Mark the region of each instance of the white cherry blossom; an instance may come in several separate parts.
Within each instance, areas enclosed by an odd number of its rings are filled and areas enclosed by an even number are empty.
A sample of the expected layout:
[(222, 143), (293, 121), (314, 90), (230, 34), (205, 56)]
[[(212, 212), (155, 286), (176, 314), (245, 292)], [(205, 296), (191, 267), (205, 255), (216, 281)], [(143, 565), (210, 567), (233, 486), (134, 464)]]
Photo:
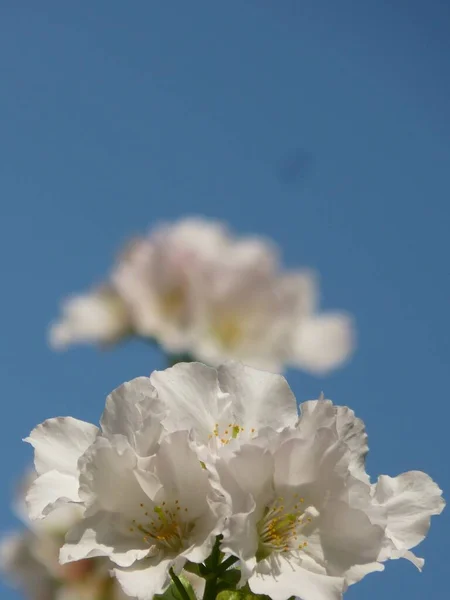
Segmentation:
[(62, 417), (49, 419), (37, 426), (25, 440), (33, 446), (35, 451), (35, 466), (37, 477), (28, 490), (27, 499), (30, 518), (35, 519), (43, 518), (56, 507), (69, 503), (77, 503), (81, 502), (79, 481), (80, 475), (80, 459), (99, 436), (126, 441), (138, 456), (148, 456), (154, 451), (158, 444), (162, 428), (161, 419), (165, 412), (163, 405), (158, 399), (149, 378), (141, 377), (120, 386), (108, 396), (104, 412), (101, 419), (101, 430), (92, 424), (69, 417)]
[(225, 230), (222, 225), (198, 219), (186, 219), (171, 226), (165, 225), (159, 227), (147, 237), (137, 239), (130, 243), (113, 270), (112, 281), (129, 308), (136, 332), (142, 336), (154, 338), (166, 349), (172, 352), (185, 351), (189, 349), (193, 315), (196, 310), (196, 304), (201, 302), (206, 272), (215, 261), (217, 256), (227, 251), (227, 238)]
[(114, 573), (127, 594), (144, 600), (164, 591), (170, 583), (170, 568), (179, 573), (187, 560), (199, 564), (209, 556), (216, 536), (222, 529), (221, 507), (209, 482), (207, 473), (188, 443), (187, 432), (176, 432), (165, 436), (154, 455), (139, 461), (133, 449), (123, 437), (107, 438), (100, 435), (83, 457), (80, 478), (80, 495), (86, 509), (85, 518), (68, 533), (60, 556), (62, 563), (97, 556), (106, 556), (115, 564)]
[(216, 537), (221, 532), (224, 512), (223, 503), (209, 482), (208, 474), (190, 444), (187, 430), (161, 435), (165, 406), (157, 397), (149, 378), (139, 378), (118, 388), (108, 397), (100, 428), (71, 418), (50, 419), (33, 430), (28, 440), (35, 447), (35, 463), (38, 475), (27, 496), (30, 515), (34, 518), (42, 518), (61, 507), (74, 504), (82, 508), (82, 519), (68, 531), (60, 556), (62, 564), (103, 556), (115, 563), (114, 572), (126, 594), (144, 600), (164, 591), (171, 581), (169, 569), (180, 572), (185, 562), (201, 562), (209, 556)]
[(155, 341), (169, 354), (187, 354), (214, 367), (229, 360), (239, 360), (251, 366), (281, 373), (288, 365), (321, 375), (338, 367), (348, 359), (355, 345), (353, 321), (348, 314), (338, 311), (320, 312), (318, 281), (314, 273), (307, 270), (286, 271), (281, 267), (276, 247), (270, 241), (254, 236), (235, 236), (221, 223), (200, 218), (188, 218), (177, 222), (157, 227), (146, 236), (137, 238), (128, 244), (113, 267), (107, 283), (96, 291), (69, 299), (63, 307), (63, 316), (50, 329), (50, 340), (54, 348), (80, 342), (111, 344), (130, 334)]
[(236, 362), (230, 362), (215, 369), (200, 363), (181, 363), (163, 371), (153, 371), (150, 381), (167, 410), (163, 423), (164, 427), (167, 431), (187, 430), (198, 448), (203, 450), (202, 457), (207, 461), (210, 453), (215, 453), (225, 446), (240, 444), (255, 437), (259, 432), (268, 428), (279, 431), (295, 424), (298, 418), (296, 400), (284, 377), (252, 368)]
[(376, 485), (371, 485), (364, 468), (364, 459), (367, 452), (366, 436), (362, 422), (346, 407), (335, 407), (327, 400), (318, 400), (301, 406), (302, 414), (296, 427), (265, 440), (264, 434), (236, 448), (229, 447), (215, 458), (215, 467), (220, 481), (232, 509), (224, 531), (223, 551), (239, 557), (241, 570), (241, 585), (247, 581), (253, 592), (270, 596), (274, 600), (284, 600), (294, 595), (306, 600), (338, 599), (346, 588), (371, 572), (382, 570), (384, 561), (390, 558), (406, 557), (420, 567), (422, 562), (409, 551), (426, 536), (431, 515), (440, 513), (444, 505), (439, 488), (426, 474), (417, 472), (403, 474), (397, 478), (381, 477)]

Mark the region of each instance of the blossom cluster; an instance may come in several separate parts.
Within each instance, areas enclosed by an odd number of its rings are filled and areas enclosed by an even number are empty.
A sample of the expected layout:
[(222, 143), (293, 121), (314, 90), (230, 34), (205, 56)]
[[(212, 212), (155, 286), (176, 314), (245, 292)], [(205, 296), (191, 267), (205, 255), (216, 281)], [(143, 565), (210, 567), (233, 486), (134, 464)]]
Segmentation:
[(313, 272), (305, 270), (284, 270), (280, 267), (277, 250), (272, 243), (257, 237), (235, 238), (222, 224), (201, 219), (186, 219), (177, 223), (156, 228), (149, 236), (133, 240), (120, 255), (107, 282), (90, 292), (68, 298), (63, 305), (61, 318), (50, 327), (50, 343), (58, 349), (79, 341), (110, 345), (130, 335), (155, 340), (165, 352), (173, 355), (188, 354), (198, 360), (214, 366), (231, 359), (259, 368), (280, 372), (289, 365), (320, 375), (341, 365), (352, 353), (354, 342), (352, 319), (344, 311), (318, 312), (319, 296), (317, 278)]
[(349, 409), (322, 398), (301, 404), (298, 412), (295, 398), (283, 376), (231, 362), (215, 368), (198, 363), (182, 363), (123, 384), (108, 396), (99, 427), (70, 417), (49, 419), (34, 429), (26, 440), (34, 447), (37, 477), (26, 494), (30, 519), (46, 522), (56, 511), (75, 506), (81, 515), (67, 533), (59, 555), (62, 564), (102, 557), (110, 561), (113, 573), (126, 595), (142, 600), (149, 600), (165, 591), (185, 571), (205, 578), (204, 600), (214, 599), (219, 591), (243, 588), (279, 600), (296, 596), (304, 600), (338, 600), (347, 587), (374, 571), (381, 571), (387, 559), (406, 558), (421, 569), (424, 562), (410, 551), (427, 535), (431, 516), (441, 513), (444, 505), (440, 489), (425, 472), (413, 471), (394, 477), (383, 475), (373, 484), (365, 470), (367, 439), (363, 423)]

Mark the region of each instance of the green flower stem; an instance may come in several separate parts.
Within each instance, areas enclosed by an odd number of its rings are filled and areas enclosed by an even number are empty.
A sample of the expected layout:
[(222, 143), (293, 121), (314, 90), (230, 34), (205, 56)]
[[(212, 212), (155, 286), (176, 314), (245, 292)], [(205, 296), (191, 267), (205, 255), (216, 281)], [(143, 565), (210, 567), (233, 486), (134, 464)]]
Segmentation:
[(191, 600), (189, 595), (178, 576), (174, 573), (173, 568), (170, 568), (169, 572), (173, 582), (176, 587), (176, 588), (180, 595), (182, 600)]

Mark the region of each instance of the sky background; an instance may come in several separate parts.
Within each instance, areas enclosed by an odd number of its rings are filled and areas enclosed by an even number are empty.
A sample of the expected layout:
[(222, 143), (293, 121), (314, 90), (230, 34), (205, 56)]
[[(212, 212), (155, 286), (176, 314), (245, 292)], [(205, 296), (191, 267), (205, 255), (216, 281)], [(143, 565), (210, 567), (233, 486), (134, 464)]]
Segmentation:
[[(20, 441), (36, 424), (53, 415), (71, 415), (97, 423), (107, 393), (122, 382), (165, 366), (161, 355), (136, 340), (107, 353), (83, 346), (58, 355), (48, 349), (46, 327), (57, 314), (59, 300), (70, 292), (84, 290), (104, 277), (121, 243), (158, 222), (198, 213), (229, 222), (236, 232), (268, 235), (280, 245), (286, 266), (310, 266), (321, 272), (323, 308), (345, 308), (356, 315), (359, 345), (351, 364), (325, 379), (290, 371), (286, 375), (299, 401), (317, 397), (322, 390), (337, 403), (350, 405), (366, 422), (371, 450), (367, 466), (373, 477), (416, 469), (427, 471), (447, 493), (450, 488), (449, 455), (449, 314), (450, 6), (442, 0), (350, 1), (336, 0), (112, 1), (89, 2), (2, 0), (0, 7), (0, 241), (1, 297), (0, 376), (2, 401), (0, 531), (21, 526), (10, 510), (13, 483), (31, 459), (31, 448)], [(417, 553), (427, 559), (422, 575), (406, 561), (392, 561), (384, 572), (370, 575), (347, 593), (347, 599), (422, 599), (431, 593), (443, 598), (448, 590), (448, 545), (450, 527), (448, 511), (436, 521)], [(17, 600), (20, 596), (0, 584), (1, 599)]]

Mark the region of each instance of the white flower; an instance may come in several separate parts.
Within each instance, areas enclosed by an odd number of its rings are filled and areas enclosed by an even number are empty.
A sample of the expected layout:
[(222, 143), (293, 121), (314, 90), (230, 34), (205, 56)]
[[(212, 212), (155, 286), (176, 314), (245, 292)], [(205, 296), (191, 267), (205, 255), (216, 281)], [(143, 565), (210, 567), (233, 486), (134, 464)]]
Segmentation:
[(217, 534), (221, 531), (220, 505), (215, 499), (206, 471), (189, 445), (186, 432), (176, 432), (163, 438), (156, 454), (139, 463), (129, 445), (111, 441), (101, 436), (87, 453), (80, 480), (84, 503), (87, 508), (86, 518), (68, 534), (60, 558), (64, 562), (91, 556), (108, 556), (116, 565), (114, 573), (126, 593), (142, 599), (149, 599), (165, 590), (170, 583), (169, 568), (179, 573), (187, 560), (199, 564), (209, 556)]
[(319, 312), (317, 278), (307, 270), (285, 271), (280, 267), (277, 249), (267, 240), (248, 236), (240, 238), (233, 235), (220, 223), (199, 218), (188, 218), (172, 224), (158, 227), (146, 237), (136, 239), (127, 246), (112, 269), (109, 284), (97, 292), (69, 300), (64, 308), (63, 320), (52, 326), (50, 338), (55, 348), (78, 342), (111, 343), (130, 333), (154, 340), (166, 351), (172, 354), (186, 353), (203, 362), (216, 366), (228, 360), (238, 360), (255, 367), (279, 373), (287, 366), (295, 366), (316, 374), (323, 374), (337, 367), (347, 360), (354, 348), (353, 319), (341, 312)]
[(82, 343), (111, 344), (117, 341), (128, 333), (130, 328), (129, 318), (124, 304), (119, 296), (110, 287), (104, 287), (90, 293), (69, 297), (62, 305), (62, 318), (51, 325), (49, 335), (50, 344), (53, 348), (62, 349), (74, 343)]
[(189, 350), (199, 359), (209, 364), (216, 365), (230, 359), (240, 360), (249, 365), (278, 373), (289, 365), (301, 368), (312, 373), (323, 374), (337, 367), (348, 359), (354, 348), (354, 337), (352, 319), (344, 313), (318, 313), (316, 278), (310, 272), (302, 271), (287, 273), (280, 272), (272, 247), (262, 242), (250, 241), (231, 244), (228, 253), (218, 257), (198, 298), (197, 312), (193, 321), (192, 346)]
[(383, 569), (382, 561), (403, 556), (420, 564), (408, 550), (422, 540), (428, 529), (430, 515), (439, 513), (444, 505), (439, 488), (423, 473), (404, 474), (394, 479), (383, 476), (375, 486), (371, 485), (364, 469), (364, 458), (367, 452), (366, 437), (362, 423), (347, 408), (334, 406), (328, 401), (321, 400), (304, 404), (297, 427), (264, 441), (264, 434), (234, 449), (230, 447), (215, 458), (215, 468), (232, 509), (224, 531), (223, 551), (239, 557), (241, 569), (241, 585), (247, 581), (253, 592), (270, 596), (274, 600), (284, 600), (294, 595), (306, 600), (338, 599), (349, 584), (355, 583), (370, 572)]
[(416, 546), (426, 537), (430, 524), (430, 517), (441, 513), (445, 505), (442, 496), (442, 492), (433, 480), (425, 473), (418, 471), (410, 471), (393, 478), (386, 475), (379, 476), (377, 483), (372, 488), (375, 508), (383, 509), (387, 519), (385, 547), (379, 560), (390, 558), (407, 558), (421, 570), (424, 564), (424, 560), (415, 556), (410, 550)]
[(127, 442), (137, 456), (145, 457), (151, 455), (157, 447), (162, 429), (161, 420), (165, 413), (163, 405), (158, 399), (149, 378), (141, 377), (120, 386), (108, 396), (104, 412), (101, 419), (101, 430), (91, 424), (70, 417), (49, 419), (35, 428), (25, 440), (33, 446), (35, 451), (35, 466), (37, 477), (28, 490), (27, 499), (29, 515), (32, 520), (43, 518), (56, 508), (67, 504), (81, 502), (80, 491), (80, 459), (99, 437)]
[(254, 437), (261, 431), (269, 427), (275, 431), (279, 431), (296, 423), (298, 414), (295, 398), (284, 377), (230, 362), (215, 369), (199, 363), (180, 363), (163, 371), (154, 371), (149, 379), (168, 412), (162, 422), (166, 431), (188, 430), (198, 449), (203, 448), (202, 458), (208, 459), (208, 454), (217, 452), (220, 448), (230, 444), (240, 444)]
[(101, 429), (71, 418), (49, 420), (32, 432), (29, 439), (35, 449), (35, 462), (39, 475), (27, 496), (30, 514), (34, 518), (40, 518), (68, 502), (77, 504), (83, 508), (83, 518), (68, 533), (60, 554), (63, 563), (101, 556), (107, 557), (115, 564), (114, 573), (126, 593), (144, 600), (164, 591), (170, 583), (169, 568), (179, 573), (187, 560), (199, 563), (209, 556), (217, 534), (221, 531), (223, 507), (209, 481), (207, 472), (190, 446), (187, 430), (168, 433), (161, 439), (161, 422), (165, 413), (164, 408), (148, 378), (139, 378), (113, 391), (108, 399), (101, 421)]
[(215, 257), (227, 250), (227, 238), (224, 228), (219, 224), (206, 222), (200, 219), (187, 219), (172, 226), (163, 226), (157, 229), (147, 238), (138, 239), (130, 244), (113, 270), (112, 279), (116, 288), (128, 306), (132, 315), (134, 328), (140, 335), (157, 339), (165, 349), (174, 352), (190, 349), (189, 338), (192, 325), (192, 316), (195, 311), (195, 304), (199, 302), (205, 280), (205, 268), (208, 263), (214, 263)]

